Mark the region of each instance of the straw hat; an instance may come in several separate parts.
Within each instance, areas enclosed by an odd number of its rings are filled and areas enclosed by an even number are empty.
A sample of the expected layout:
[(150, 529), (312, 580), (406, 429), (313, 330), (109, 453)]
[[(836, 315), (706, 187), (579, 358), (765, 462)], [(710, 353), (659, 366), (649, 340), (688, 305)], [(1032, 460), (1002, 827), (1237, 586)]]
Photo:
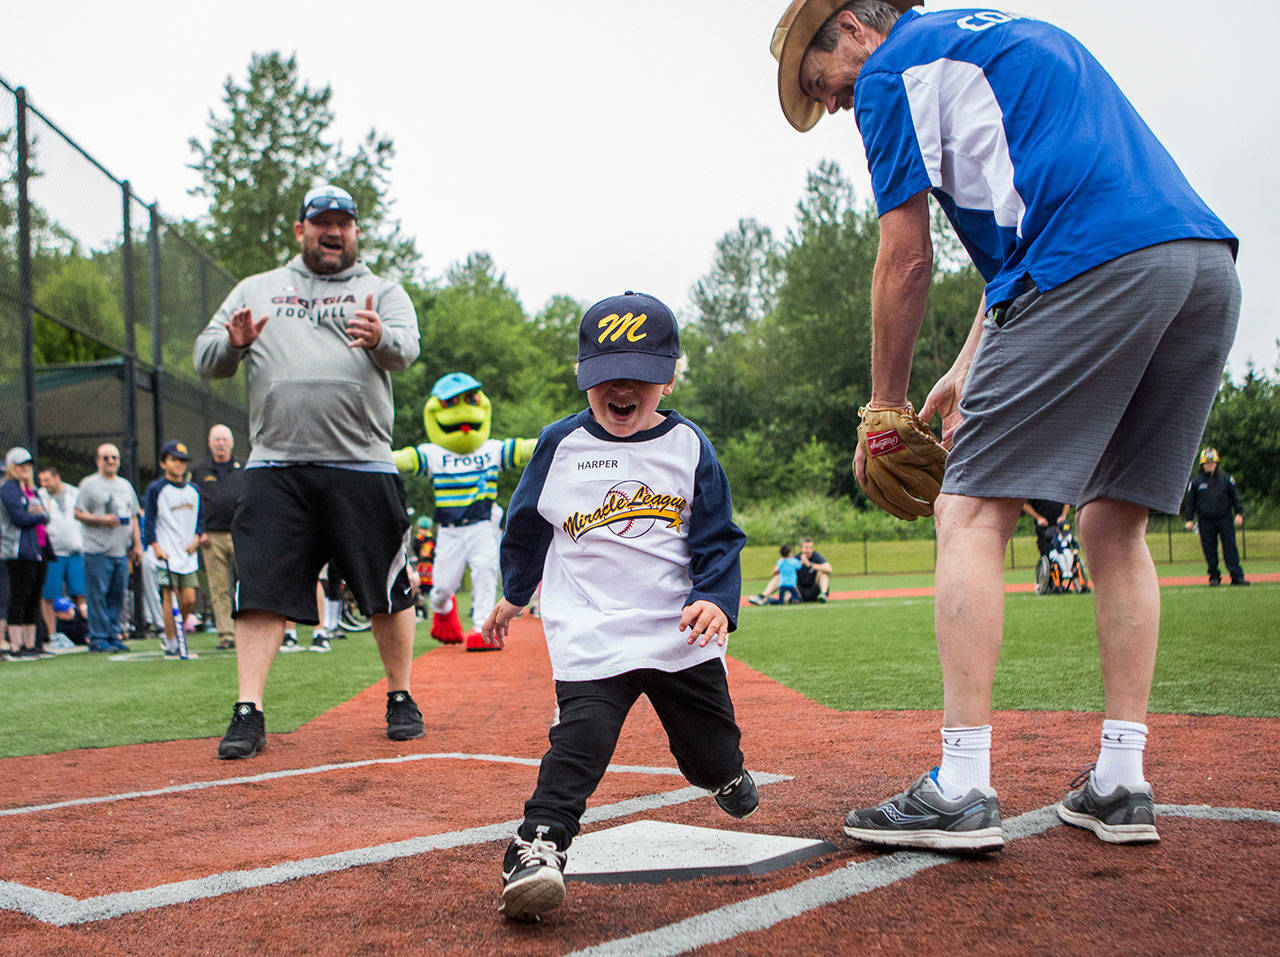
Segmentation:
[[(793, 0), (781, 18), (774, 32), (770, 47), (771, 53), (779, 63), (778, 80), (779, 97), (784, 115), (794, 128), (802, 132), (810, 130), (825, 113), (825, 107), (805, 94), (800, 88), (799, 73), (801, 62), (811, 42), (824, 23), (849, 0)], [(918, 4), (923, 0), (886, 0), (903, 12)]]

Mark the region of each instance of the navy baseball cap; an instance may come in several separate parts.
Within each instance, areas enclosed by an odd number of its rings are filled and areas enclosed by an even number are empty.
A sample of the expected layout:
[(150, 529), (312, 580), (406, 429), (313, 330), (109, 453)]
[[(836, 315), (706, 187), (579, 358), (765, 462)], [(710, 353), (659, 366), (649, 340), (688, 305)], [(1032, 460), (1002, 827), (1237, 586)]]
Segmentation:
[(325, 184), (308, 191), (304, 197), (299, 216), (299, 221), (312, 219), (322, 213), (332, 210), (338, 210), (358, 219), (355, 199), (345, 190), (331, 184)]
[(160, 457), (162, 459), (168, 455), (182, 461), (190, 461), (190, 456), (187, 446), (183, 443), (177, 440), (172, 440), (164, 444), (161, 450)]
[(589, 308), (581, 320), (578, 339), (578, 386), (585, 391), (608, 380), (626, 379), (654, 383), (668, 383), (674, 376), (680, 352), (679, 334), (676, 321), (669, 307), (653, 296), (628, 290), (622, 295), (604, 299)]

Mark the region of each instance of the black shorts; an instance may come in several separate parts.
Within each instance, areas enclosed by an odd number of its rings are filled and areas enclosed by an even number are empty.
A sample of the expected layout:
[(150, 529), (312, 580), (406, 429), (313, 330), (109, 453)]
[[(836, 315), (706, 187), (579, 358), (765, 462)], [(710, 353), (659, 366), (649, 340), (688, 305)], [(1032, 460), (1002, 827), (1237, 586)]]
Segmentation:
[(814, 582), (806, 584), (797, 583), (797, 590), (803, 602), (816, 602), (821, 592), (821, 590), (815, 578)]
[(320, 568), (328, 561), (346, 583), (364, 615), (401, 611), (414, 605), (406, 570), (405, 533), (409, 526), (403, 485), (398, 475), (309, 465), (303, 466), (251, 468), (245, 471), (243, 495), (235, 514), (232, 532), (239, 578), (234, 601), (234, 613), (250, 610), (270, 611), (302, 624), (317, 624), (316, 585)]

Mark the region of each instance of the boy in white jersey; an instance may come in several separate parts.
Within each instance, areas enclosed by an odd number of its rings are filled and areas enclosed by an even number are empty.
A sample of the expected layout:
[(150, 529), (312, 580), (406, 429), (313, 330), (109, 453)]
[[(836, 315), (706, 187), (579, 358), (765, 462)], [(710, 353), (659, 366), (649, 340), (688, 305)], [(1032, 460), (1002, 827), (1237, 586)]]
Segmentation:
[(162, 449), (160, 459), (162, 476), (151, 483), (145, 494), (143, 543), (148, 560), (152, 562), (160, 589), (165, 638), (163, 644), (166, 657), (179, 656), (179, 643), (171, 610), (174, 600), (178, 602), (183, 621), (194, 611), (199, 568), (198, 547), (204, 524), (199, 493), (185, 478), (190, 458), (186, 445), (179, 441), (169, 441)]
[(512, 920), (534, 920), (563, 903), (565, 857), (589, 798), (606, 771), (627, 713), (641, 693), (648, 697), (665, 729), (678, 766), (689, 782), (711, 791), (720, 807), (735, 818), (750, 815), (759, 803), (755, 784), (745, 768), (724, 666), (725, 640), (735, 625), (741, 585), (739, 554), (746, 537), (734, 523), (728, 482), (709, 442), (691, 421), (656, 407), (674, 388), (680, 354), (678, 329), (669, 308), (653, 297), (629, 292), (592, 305), (580, 323), (577, 378), (590, 408), (545, 428), (509, 505), (501, 552), (504, 595), (482, 626), (483, 640), (504, 643), (510, 620), (520, 613), (542, 580), (541, 614), (555, 680), (559, 715), (523, 820), (504, 857), (501, 914)]

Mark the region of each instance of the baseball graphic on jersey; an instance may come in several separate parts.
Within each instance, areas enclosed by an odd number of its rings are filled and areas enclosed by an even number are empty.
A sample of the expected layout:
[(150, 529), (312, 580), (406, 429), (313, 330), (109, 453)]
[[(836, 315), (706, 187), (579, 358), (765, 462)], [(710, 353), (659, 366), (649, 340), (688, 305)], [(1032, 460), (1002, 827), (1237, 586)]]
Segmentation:
[[(628, 480), (615, 485), (605, 494), (604, 503), (607, 508), (622, 510), (639, 496), (642, 500), (652, 496), (652, 491), (640, 481)], [(652, 528), (656, 519), (629, 517), (624, 521), (611, 523), (607, 526), (612, 533), (623, 538), (634, 538), (643, 535)]]

